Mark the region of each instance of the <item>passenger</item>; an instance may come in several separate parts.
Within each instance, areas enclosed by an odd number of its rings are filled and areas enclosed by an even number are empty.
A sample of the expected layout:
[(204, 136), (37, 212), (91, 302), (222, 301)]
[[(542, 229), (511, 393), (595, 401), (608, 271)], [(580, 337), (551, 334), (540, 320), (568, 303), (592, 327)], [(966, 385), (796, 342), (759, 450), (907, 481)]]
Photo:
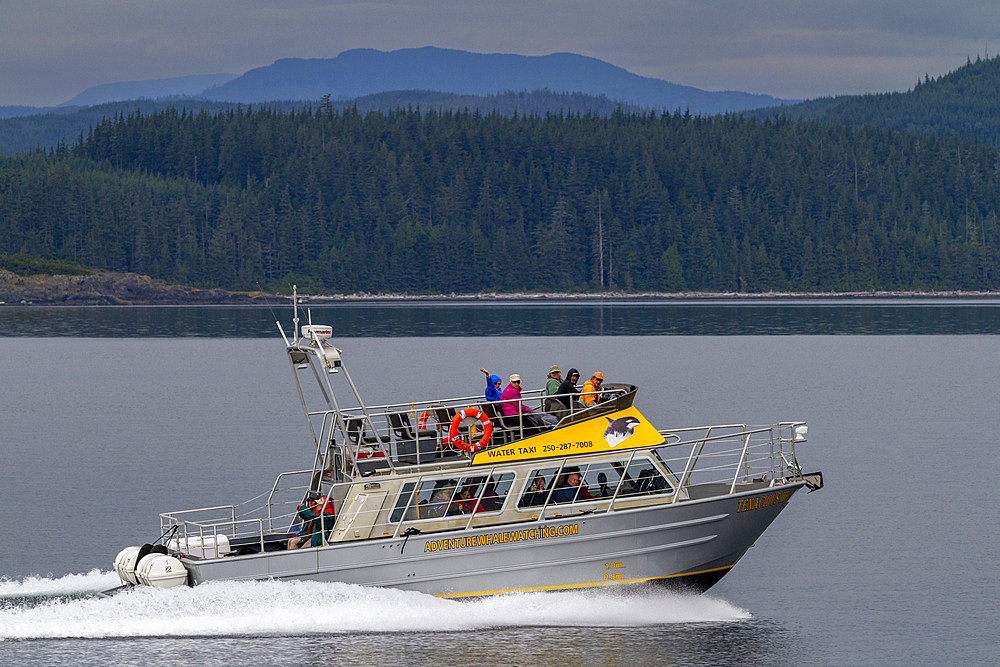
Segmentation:
[(508, 385), (501, 394), (501, 413), (507, 417), (516, 416), (520, 413), (524, 414), (524, 419), (528, 424), (538, 428), (553, 427), (560, 421), (555, 415), (544, 413), (535, 413), (521, 402), (521, 379), (519, 374), (512, 374)]
[(421, 518), (438, 518), (443, 517), (451, 499), (451, 495), (455, 488), (455, 482), (451, 480), (446, 480), (438, 483), (433, 491), (430, 499), (426, 507), (421, 509)]
[(287, 545), (287, 549), (296, 549), (302, 547), (306, 541), (310, 541), (310, 546), (315, 547), (322, 545), (324, 532), (332, 530), (334, 523), (334, 510), (332, 498), (324, 498), (311, 490), (307, 495), (303, 503), (298, 506), (297, 513), (302, 522), (302, 527), (300, 534), (289, 539)]
[(520, 507), (530, 507), (544, 505), (547, 495), (545, 487), (545, 481), (542, 475), (536, 475), (535, 479), (525, 492), (520, 503)]
[(473, 486), (466, 486), (461, 489), (449, 508), (447, 512), (446, 516), (454, 516), (472, 513), (474, 505), (476, 512), (482, 512), (486, 510), (479, 504), (477, 504), (476, 500), (473, 496)]
[(491, 479), (486, 485), (482, 496), (479, 502), (479, 506), (482, 511), (496, 511), (500, 509), (502, 502), (496, 490), (494, 481)]
[(559, 388), (562, 383), (561, 376), (561, 372), (557, 364), (550, 367), (546, 382), (544, 395), (549, 396), (559, 393)]
[(494, 374), (489, 373), (486, 368), (481, 368), (480, 371), (487, 375), (487, 383), (485, 393), (485, 399), (492, 402), (501, 400), (501, 387), (502, 381), (500, 377)]
[(581, 393), (583, 402), (585, 406), (590, 406), (601, 402), (601, 397), (598, 393), (604, 380), (603, 374), (597, 370), (592, 376), (584, 385)]
[(574, 368), (570, 368), (567, 378), (559, 386), (557, 392), (561, 397), (559, 399), (568, 409), (574, 401), (578, 403), (572, 407), (578, 407), (579, 393), (576, 384), (580, 376), (579, 372)]
[(581, 486), (582, 477), (577, 467), (570, 467), (565, 469), (563, 474), (560, 477), (553, 495), (553, 503), (566, 503), (571, 502), (575, 499), (580, 500), (586, 500), (594, 498), (586, 486)]

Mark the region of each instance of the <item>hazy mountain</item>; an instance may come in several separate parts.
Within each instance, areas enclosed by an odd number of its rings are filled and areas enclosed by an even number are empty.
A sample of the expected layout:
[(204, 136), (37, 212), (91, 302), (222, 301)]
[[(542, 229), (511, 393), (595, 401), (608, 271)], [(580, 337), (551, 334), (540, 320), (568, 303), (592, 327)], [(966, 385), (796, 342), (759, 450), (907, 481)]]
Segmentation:
[(220, 85), (237, 77), (237, 74), (212, 74), (208, 75), (193, 75), (152, 80), (131, 81), (105, 84), (91, 87), (58, 106), (74, 105), (78, 106), (93, 105), (116, 101), (126, 100), (194, 96), (211, 87)]
[(386, 52), (370, 49), (348, 50), (331, 59), (282, 59), (268, 66), (254, 69), (232, 80), (205, 91), (201, 96), (213, 100), (249, 103), (280, 99), (317, 99), (328, 94), (334, 99), (354, 98), (387, 91), (416, 89), (482, 96), (514, 91), (550, 90), (556, 92), (579, 92), (649, 108), (673, 110), (680, 108), (699, 114), (712, 114), (780, 104), (784, 101), (770, 96), (728, 91), (711, 92), (639, 75), (597, 59), (570, 53), (556, 53), (544, 56), (527, 56), (508, 54), (483, 54), (431, 47)]

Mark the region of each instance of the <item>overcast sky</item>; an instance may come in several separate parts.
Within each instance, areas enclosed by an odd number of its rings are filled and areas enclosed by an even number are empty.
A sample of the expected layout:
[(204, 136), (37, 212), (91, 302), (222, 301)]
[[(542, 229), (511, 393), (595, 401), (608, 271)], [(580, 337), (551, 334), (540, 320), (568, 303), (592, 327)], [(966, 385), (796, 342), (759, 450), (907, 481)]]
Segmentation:
[(564, 51), (595, 57), (640, 74), (709, 90), (738, 90), (791, 98), (910, 89), (925, 73), (932, 77), (952, 71), (972, 57), (1000, 52), (1000, 1), (991, 0), (457, 0), (0, 0), (0, 104), (55, 105), (97, 84), (198, 74), (240, 73), (285, 57), (332, 57), (347, 49), (363, 47), (385, 50), (429, 45), (477, 52), (540, 55)]

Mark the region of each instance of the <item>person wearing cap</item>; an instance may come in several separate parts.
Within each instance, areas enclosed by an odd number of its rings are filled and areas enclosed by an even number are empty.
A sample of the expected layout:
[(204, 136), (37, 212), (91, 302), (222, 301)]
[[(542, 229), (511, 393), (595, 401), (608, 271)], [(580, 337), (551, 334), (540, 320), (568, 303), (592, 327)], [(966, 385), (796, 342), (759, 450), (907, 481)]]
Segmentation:
[(501, 412), (503, 416), (516, 416), (523, 413), (525, 421), (531, 425), (540, 428), (547, 426), (555, 426), (559, 420), (553, 415), (542, 413), (535, 413), (524, 404), (521, 397), (521, 376), (515, 373), (510, 376), (510, 382), (501, 395)]
[(584, 385), (581, 392), (583, 402), (585, 406), (590, 406), (600, 402), (601, 398), (598, 392), (604, 380), (603, 372), (597, 371), (592, 376)]
[(304, 526), (299, 535), (294, 536), (288, 540), (287, 549), (295, 549), (300, 548), (309, 540), (311, 548), (321, 546), (323, 541), (323, 533), (333, 529), (334, 521), (333, 498), (325, 498), (315, 492), (310, 491), (303, 502), (297, 509), (297, 513)]
[(550, 396), (558, 393), (560, 384), (562, 383), (561, 372), (557, 364), (550, 367), (547, 378), (545, 388), (545, 395)]
[(492, 374), (484, 367), (479, 370), (487, 375), (487, 381), (485, 393), (485, 400), (493, 402), (501, 400), (501, 388), (502, 380), (498, 375)]

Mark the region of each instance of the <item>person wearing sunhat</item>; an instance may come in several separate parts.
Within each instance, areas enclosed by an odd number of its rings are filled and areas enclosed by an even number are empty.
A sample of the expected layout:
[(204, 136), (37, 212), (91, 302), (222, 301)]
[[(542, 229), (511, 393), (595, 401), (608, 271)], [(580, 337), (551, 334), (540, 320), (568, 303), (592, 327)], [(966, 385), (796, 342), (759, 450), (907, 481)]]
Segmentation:
[(591, 379), (584, 383), (581, 393), (583, 402), (585, 406), (590, 406), (600, 402), (601, 398), (598, 392), (604, 380), (603, 372), (597, 371), (592, 375)]
[(504, 416), (516, 416), (520, 413), (524, 415), (524, 420), (531, 425), (541, 428), (545, 426), (555, 426), (559, 420), (553, 415), (542, 413), (535, 413), (524, 404), (521, 397), (521, 377), (517, 373), (510, 375), (510, 382), (501, 395), (501, 411)]
[(559, 393), (559, 387), (562, 382), (560, 368), (556, 365), (552, 365), (549, 370), (545, 386), (545, 395), (550, 396)]

